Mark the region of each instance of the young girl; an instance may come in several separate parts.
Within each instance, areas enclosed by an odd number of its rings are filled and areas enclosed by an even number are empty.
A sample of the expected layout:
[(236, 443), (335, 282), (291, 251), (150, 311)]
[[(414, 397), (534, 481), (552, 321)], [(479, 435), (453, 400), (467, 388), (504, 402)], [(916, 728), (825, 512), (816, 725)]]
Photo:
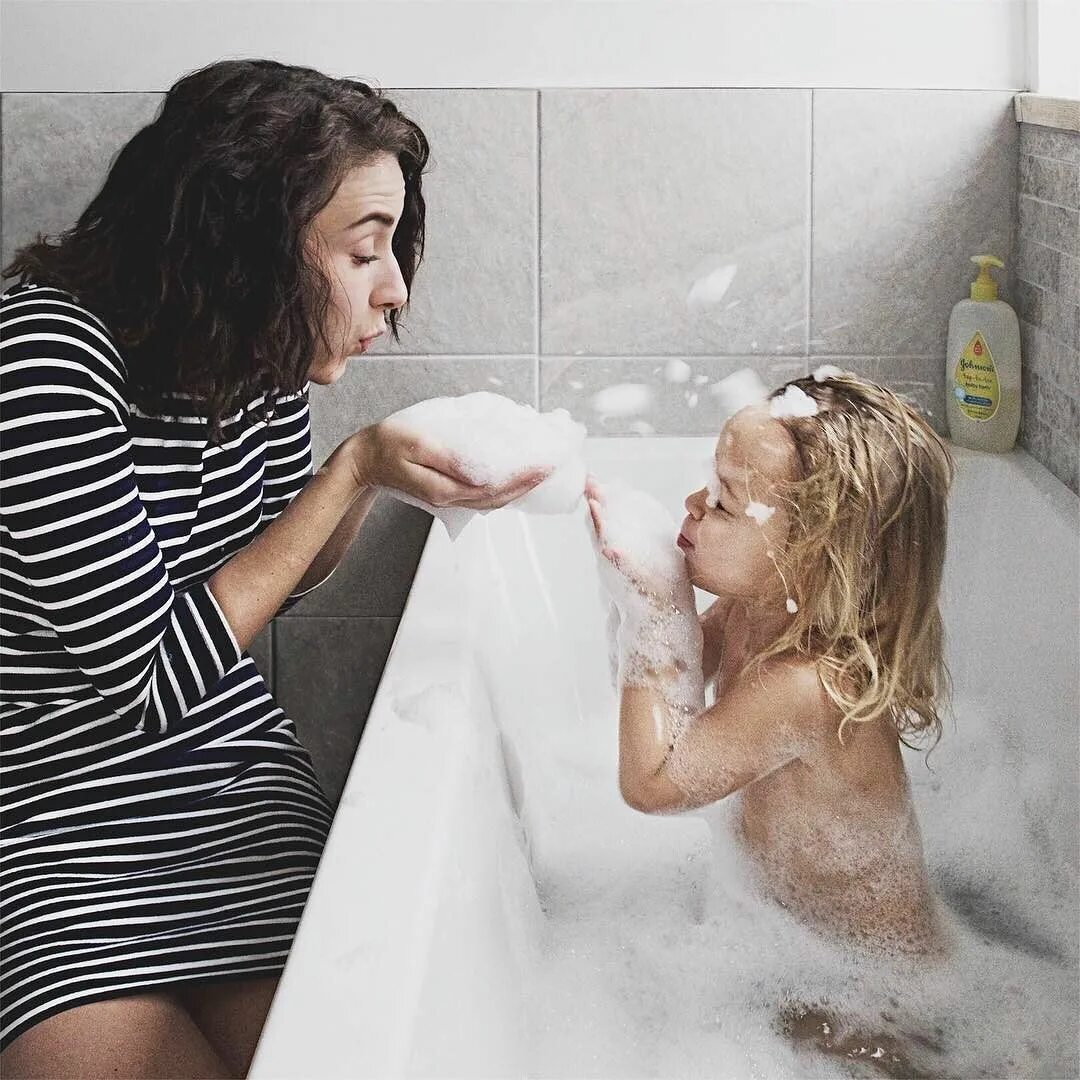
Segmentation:
[[(946, 536), (946, 496), (952, 477), (952, 459), (938, 435), (895, 393), (848, 373), (822, 377), (820, 372), (775, 390), (768, 402), (742, 408), (723, 426), (707, 486), (686, 497), (687, 514), (677, 541), (686, 565), (672, 573), (612, 527), (621, 514), (615, 500), (591, 483), (588, 494), (606, 581), (621, 616), (619, 785), (627, 804), (648, 814), (696, 808), (739, 794), (738, 835), (761, 889), (821, 932), (892, 952), (926, 953), (941, 941), (899, 743), (940, 736), (939, 704), (947, 686), (938, 600)], [(690, 584), (718, 597), (697, 623)], [(702, 686), (714, 681), (716, 702), (706, 709)]]

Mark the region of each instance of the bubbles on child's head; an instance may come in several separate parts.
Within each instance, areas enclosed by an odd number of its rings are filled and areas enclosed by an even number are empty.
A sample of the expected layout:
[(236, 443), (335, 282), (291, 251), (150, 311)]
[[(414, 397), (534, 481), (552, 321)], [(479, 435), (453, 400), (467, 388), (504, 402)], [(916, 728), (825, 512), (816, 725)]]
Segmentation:
[(807, 417), (816, 415), (819, 411), (817, 402), (806, 394), (800, 387), (792, 384), (785, 387), (783, 393), (771, 399), (770, 404), (770, 415), (775, 418)]
[(822, 364), (811, 374), (815, 382), (820, 384), (831, 378), (837, 378), (841, 377), (845, 374), (843, 370), (834, 365), (828, 364)]

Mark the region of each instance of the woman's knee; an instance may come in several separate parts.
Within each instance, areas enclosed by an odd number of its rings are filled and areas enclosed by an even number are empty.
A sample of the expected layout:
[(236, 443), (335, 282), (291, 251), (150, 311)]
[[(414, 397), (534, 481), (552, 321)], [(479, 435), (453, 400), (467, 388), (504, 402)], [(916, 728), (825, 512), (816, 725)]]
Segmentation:
[(39, 1078), (83, 1080), (100, 1077), (146, 1080), (153, 1078), (231, 1078), (235, 1076), (178, 1000), (167, 994), (156, 993), (118, 997), (79, 1006), (49, 1016), (19, 1035), (0, 1055), (0, 1070), (6, 1080)]

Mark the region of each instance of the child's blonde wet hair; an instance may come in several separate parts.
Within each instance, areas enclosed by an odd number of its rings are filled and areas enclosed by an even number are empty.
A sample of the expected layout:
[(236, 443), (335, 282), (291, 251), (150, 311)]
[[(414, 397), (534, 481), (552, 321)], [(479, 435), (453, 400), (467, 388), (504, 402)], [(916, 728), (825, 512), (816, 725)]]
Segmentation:
[(795, 442), (800, 477), (777, 488), (787, 503), (792, 523), (786, 549), (776, 557), (798, 609), (784, 634), (754, 658), (756, 662), (790, 650), (815, 655), (823, 687), (842, 712), (840, 739), (849, 725), (887, 717), (905, 743), (934, 744), (942, 733), (939, 711), (949, 699), (950, 680), (944, 661), (939, 595), (946, 546), (947, 496), (954, 474), (953, 460), (943, 441), (912, 406), (888, 389), (847, 372), (821, 381), (806, 377), (790, 381), (818, 404), (817, 415), (778, 417)]

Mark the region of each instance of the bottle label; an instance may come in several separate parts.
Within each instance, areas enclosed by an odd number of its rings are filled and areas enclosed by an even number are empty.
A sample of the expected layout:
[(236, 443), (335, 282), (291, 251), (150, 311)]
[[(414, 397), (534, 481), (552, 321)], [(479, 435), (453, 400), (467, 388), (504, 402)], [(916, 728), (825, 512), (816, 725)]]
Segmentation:
[(980, 332), (976, 332), (963, 350), (955, 369), (953, 392), (962, 413), (976, 421), (990, 420), (997, 412), (1000, 401), (1000, 388), (996, 368), (988, 345)]

